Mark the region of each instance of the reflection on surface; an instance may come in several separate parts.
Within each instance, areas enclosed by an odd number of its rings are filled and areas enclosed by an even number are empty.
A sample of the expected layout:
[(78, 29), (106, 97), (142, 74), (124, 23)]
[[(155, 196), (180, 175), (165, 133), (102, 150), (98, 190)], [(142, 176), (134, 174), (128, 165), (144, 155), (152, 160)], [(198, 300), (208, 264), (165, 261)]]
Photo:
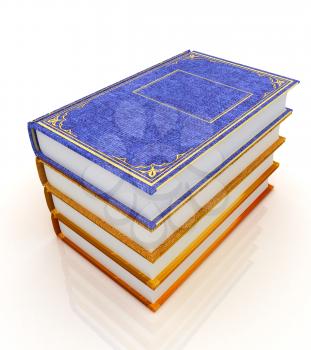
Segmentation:
[(258, 223), (267, 210), (263, 205), (259, 205), (256, 209), (233, 233), (187, 280), (156, 313), (153, 313), (133, 297), (76, 253), (60, 241), (59, 248), (63, 263), (69, 297), (73, 310), (82, 320), (115, 349), (181, 349), (195, 332), (209, 317), (217, 307), (226, 297), (239, 280), (252, 265), (251, 258), (256, 248), (255, 242), (261, 230)]

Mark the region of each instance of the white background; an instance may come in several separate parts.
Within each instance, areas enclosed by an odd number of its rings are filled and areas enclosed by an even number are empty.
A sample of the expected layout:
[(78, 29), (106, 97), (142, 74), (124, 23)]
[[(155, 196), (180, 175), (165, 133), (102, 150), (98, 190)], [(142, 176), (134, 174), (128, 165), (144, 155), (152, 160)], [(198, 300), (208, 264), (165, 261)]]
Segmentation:
[[(310, 349), (311, 282), (310, 139), (311, 127), (309, 105), (311, 99), (310, 10), (308, 1), (167, 1), (65, 1), (6, 1), (0, 0), (0, 107), (1, 150), (0, 321), (0, 349), (164, 349), (168, 348), (197, 349)], [(103, 275), (59, 242), (53, 234), (26, 129), (26, 122), (187, 49), (193, 49), (301, 80), (301, 84), (290, 92), (287, 103), (295, 112), (281, 127), (281, 133), (288, 140), (275, 155), (281, 166), (271, 180), (276, 189), (218, 250), (176, 293), (157, 313), (153, 314)]]

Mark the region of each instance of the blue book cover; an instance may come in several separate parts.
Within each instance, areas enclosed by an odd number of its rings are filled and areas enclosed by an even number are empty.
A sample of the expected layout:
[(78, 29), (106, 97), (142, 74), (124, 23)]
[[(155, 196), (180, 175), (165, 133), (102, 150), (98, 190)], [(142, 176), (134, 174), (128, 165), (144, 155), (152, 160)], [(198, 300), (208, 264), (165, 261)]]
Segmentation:
[(154, 194), (158, 187), (183, 170), (188, 164), (236, 129), (263, 108), (295, 85), (298, 81), (194, 51), (187, 51), (170, 59), (39, 118), (28, 124), (29, 132), (34, 152), (40, 157), (45, 158), (36, 140), (35, 130), (39, 131), (149, 194)]

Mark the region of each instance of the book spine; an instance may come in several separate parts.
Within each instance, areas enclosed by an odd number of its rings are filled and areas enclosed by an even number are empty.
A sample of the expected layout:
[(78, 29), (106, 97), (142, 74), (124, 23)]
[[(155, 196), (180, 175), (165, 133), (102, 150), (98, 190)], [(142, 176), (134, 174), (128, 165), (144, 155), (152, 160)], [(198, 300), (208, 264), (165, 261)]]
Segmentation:
[(39, 144), (35, 130), (35, 124), (34, 122), (30, 122), (27, 124), (28, 134), (30, 139), (31, 145), (35, 154), (36, 155), (38, 156), (40, 152), (40, 148)]

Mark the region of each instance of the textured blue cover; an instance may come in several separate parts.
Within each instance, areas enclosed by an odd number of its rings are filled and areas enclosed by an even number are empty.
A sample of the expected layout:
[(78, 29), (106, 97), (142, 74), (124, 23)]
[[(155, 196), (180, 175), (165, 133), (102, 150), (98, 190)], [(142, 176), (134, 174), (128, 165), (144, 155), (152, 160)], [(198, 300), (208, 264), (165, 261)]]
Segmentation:
[(159, 186), (168, 180), (210, 147), (232, 132), (237, 127), (248, 120), (259, 110), (292, 87), (297, 81), (193, 51), (188, 51), (164, 62), (42, 117), (28, 124), (35, 154), (43, 158), (42, 153), (35, 147), (33, 129), (38, 130), (146, 192), (152, 195)]
[(80, 183), (112, 204), (122, 210), (133, 218), (137, 220), (151, 230), (156, 228), (161, 220), (163, 218), (203, 185), (232, 161), (238, 157), (242, 152), (253, 145), (260, 137), (269, 132), (277, 125), (285, 119), (293, 110), (287, 108), (285, 112), (278, 117), (271, 123), (235, 152), (216, 168), (211, 172), (207, 174), (204, 178), (178, 199), (159, 215), (154, 220), (150, 220), (141, 215), (109, 195), (76, 175), (67, 169), (61, 166), (43, 155), (39, 156), (46, 162), (49, 163), (54, 167)]

